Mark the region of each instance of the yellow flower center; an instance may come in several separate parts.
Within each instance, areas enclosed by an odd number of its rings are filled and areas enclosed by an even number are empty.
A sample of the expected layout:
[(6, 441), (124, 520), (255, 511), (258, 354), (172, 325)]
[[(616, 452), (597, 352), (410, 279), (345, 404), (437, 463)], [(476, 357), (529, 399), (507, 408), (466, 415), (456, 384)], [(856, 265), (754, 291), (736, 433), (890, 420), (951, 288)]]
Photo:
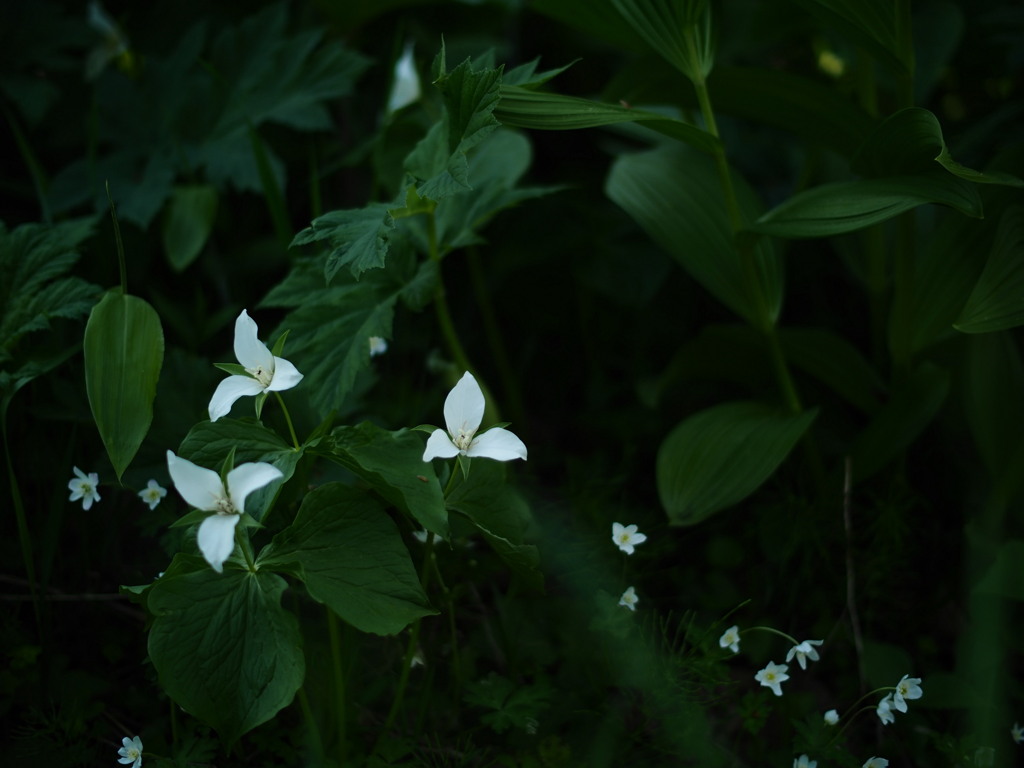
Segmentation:
[(272, 368), (268, 369), (258, 365), (255, 369), (251, 369), (247, 368), (246, 371), (252, 375), (259, 382), (263, 388), (267, 388), (272, 381), (274, 373)]

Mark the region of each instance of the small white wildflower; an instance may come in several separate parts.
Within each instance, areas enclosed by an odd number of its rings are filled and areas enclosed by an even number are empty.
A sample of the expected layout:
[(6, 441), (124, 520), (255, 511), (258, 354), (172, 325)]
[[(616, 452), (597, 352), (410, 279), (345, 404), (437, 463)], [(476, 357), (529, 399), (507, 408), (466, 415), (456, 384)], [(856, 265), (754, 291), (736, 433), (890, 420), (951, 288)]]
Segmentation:
[(138, 496), (148, 505), (151, 510), (155, 508), (167, 494), (167, 490), (159, 485), (155, 479), (150, 479), (147, 484), (146, 488), (138, 492)]
[(837, 724), (839, 720), (839, 716), (836, 709), (832, 709), (827, 711), (824, 715), (824, 720), (825, 724), (832, 726)]
[(1015, 722), (1011, 730), (1011, 736), (1013, 740), (1016, 744), (1021, 744), (1024, 739), (1024, 729)]
[(907, 707), (906, 700), (912, 700), (921, 698), (923, 694), (922, 690), (920, 686), (921, 678), (911, 678), (907, 675), (904, 675), (896, 686), (896, 690), (893, 695), (893, 707), (903, 713), (907, 713)]
[(734, 625), (726, 630), (719, 639), (719, 645), (722, 649), (728, 647), (734, 654), (739, 652), (740, 637), (738, 629), (738, 625)]
[(794, 759), (793, 768), (816, 768), (818, 761), (812, 760), (805, 753), (798, 758)]
[(143, 745), (138, 735), (131, 739), (124, 737), (122, 741), (123, 746), (118, 751), (119, 757), (118, 762), (125, 765), (131, 764), (132, 768), (141, 768), (142, 764), (142, 759)]
[(887, 759), (879, 757), (871, 757), (863, 764), (862, 768), (888, 768), (889, 762)]
[(88, 475), (75, 466), (73, 470), (76, 476), (69, 481), (68, 487), (71, 492), (69, 501), (73, 502), (81, 499), (83, 510), (89, 510), (94, 502), (99, 501), (98, 486), (99, 482), (97, 473), (89, 473)]
[(882, 699), (877, 706), (876, 713), (884, 726), (895, 721), (895, 718), (892, 712), (892, 694), (889, 694)]
[(618, 605), (628, 608), (631, 611), (635, 611), (638, 600), (634, 587), (630, 585), (621, 596)]
[(776, 696), (782, 696), (781, 683), (789, 679), (787, 672), (788, 665), (777, 665), (773, 662), (769, 662), (767, 666), (755, 674), (755, 679), (762, 685), (771, 689)]
[(613, 541), (618, 547), (622, 551), (628, 555), (634, 554), (634, 547), (642, 543), (647, 540), (646, 535), (638, 532), (638, 526), (634, 524), (626, 526), (616, 522), (612, 525)]
[(806, 668), (806, 660), (809, 659), (816, 662), (820, 658), (813, 646), (819, 646), (823, 644), (823, 640), (805, 640), (790, 649), (786, 657), (786, 661), (789, 662), (795, 657), (802, 670)]
[(376, 336), (372, 336), (368, 338), (369, 354), (371, 358), (378, 355), (381, 355), (387, 352), (388, 346), (387, 340), (382, 337)]

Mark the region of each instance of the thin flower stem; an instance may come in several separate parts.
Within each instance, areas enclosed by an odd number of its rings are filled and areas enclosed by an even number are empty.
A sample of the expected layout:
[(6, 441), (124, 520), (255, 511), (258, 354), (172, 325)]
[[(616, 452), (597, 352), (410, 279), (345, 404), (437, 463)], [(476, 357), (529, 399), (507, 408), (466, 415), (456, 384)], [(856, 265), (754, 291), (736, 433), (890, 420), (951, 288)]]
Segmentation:
[(106, 184), (106, 190), (112, 218), (119, 264), (120, 284), (122, 295), (127, 295), (127, 278), (124, 248), (115, 207), (111, 194), (108, 181)]
[[(856, 709), (862, 702), (871, 697), (883, 692), (898, 690), (893, 685), (876, 689), (863, 695), (844, 713), (840, 717), (840, 721), (843, 725), (828, 742), (828, 746), (836, 742), (857, 716), (864, 712), (869, 712), (877, 708), (870, 705)], [(853, 714), (848, 713), (853, 710)]]
[(257, 570), (255, 563), (254, 556), (251, 543), (248, 535), (241, 526), (236, 526), (235, 531), (235, 540), (239, 545), (247, 564), (249, 570), (254, 574)]
[[(376, 754), (387, 736), (401, 707), (408, 681), (413, 659), (417, 650), (422, 619), (416, 619), (413, 625), (403, 662), (401, 675), (396, 693), (372, 754)], [(434, 532), (428, 532), (424, 550), (424, 559), (422, 564), (420, 577), (423, 591), (427, 591), (432, 570), (430, 565), (433, 552)]]
[(754, 626), (740, 630), (739, 634), (743, 634), (752, 631), (762, 631), (777, 635), (786, 639), (793, 643), (794, 646), (799, 645), (799, 641), (787, 634), (774, 628), (765, 626)]
[(300, 446), (289, 412), (280, 393), (276, 391), (273, 392), (280, 405), (285, 417), (286, 421), (295, 450), (299, 450)]
[(337, 618), (334, 613), (329, 607), (325, 606), (329, 639), (331, 648), (332, 672), (334, 685), (338, 748), (339, 766), (345, 766), (347, 754), (346, 715), (346, 695), (342, 664)]

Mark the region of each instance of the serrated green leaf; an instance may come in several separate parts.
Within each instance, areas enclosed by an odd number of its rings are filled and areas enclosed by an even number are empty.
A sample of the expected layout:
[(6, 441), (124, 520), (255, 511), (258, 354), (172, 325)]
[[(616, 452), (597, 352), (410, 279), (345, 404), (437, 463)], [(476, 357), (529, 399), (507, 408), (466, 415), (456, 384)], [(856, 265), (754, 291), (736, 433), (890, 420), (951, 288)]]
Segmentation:
[(422, 439), (408, 430), (389, 432), (367, 422), (355, 426), (338, 427), (332, 432), (333, 442), (331, 458), (347, 468), (365, 481), (383, 498), (409, 515), (427, 530), (447, 540), (449, 535), (447, 514), (444, 497), (431, 463), (423, 461), (424, 444)]
[(857, 438), (850, 451), (853, 479), (858, 482), (873, 475), (891, 461), (902, 455), (907, 448), (919, 435), (932, 420), (945, 400), (949, 387), (949, 374), (931, 363), (924, 363), (897, 386), (893, 388), (889, 399), (876, 413)]
[(470, 61), (466, 60), (451, 71), (443, 74), (435, 83), (442, 95), (446, 108), (448, 143), (449, 154), (469, 151), (499, 125), (492, 114), (500, 97), (501, 69), (473, 70)]
[[(770, 243), (766, 240), (756, 245), (760, 298), (751, 296), (732, 232), (716, 168), (711, 158), (688, 147), (671, 146), (621, 157), (614, 163), (606, 184), (606, 193), (644, 228), (654, 241), (678, 261), (691, 276), (728, 307), (758, 327), (765, 319), (757, 316), (762, 305), (772, 322), (777, 317), (782, 301), (782, 269)], [(760, 212), (760, 203), (741, 177), (734, 175), (733, 182), (744, 218), (752, 221)]]
[(295, 617), (281, 608), (281, 596), (287, 585), (283, 578), (266, 570), (254, 573), (229, 569), (218, 575), (200, 558), (178, 555), (167, 571), (148, 591), (147, 604), (155, 619), (149, 633), (148, 649), (162, 687), (181, 708), (213, 727), (229, 747), (242, 735), (272, 718), (290, 702), (306, 676), (301, 637)]
[(176, 454), (196, 464), (219, 472), (227, 457), (234, 454), (234, 465), (249, 462), (267, 462), (281, 470), (283, 477), (251, 493), (246, 500), (246, 513), (258, 521), (262, 520), (280, 487), (291, 478), (303, 453), (303, 449), (296, 450), (276, 433), (254, 420), (222, 418), (214, 422), (202, 421), (193, 426), (180, 445)]
[(816, 409), (793, 416), (754, 402), (734, 402), (713, 407), (692, 415), (676, 426), (659, 448), (656, 469), (659, 497), (672, 525), (692, 525), (743, 500), (763, 484), (785, 459), (815, 418)]
[(358, 490), (338, 482), (317, 487), (306, 496), (292, 525), (277, 535), (258, 557), (257, 566), (262, 569), (277, 569), (292, 572), (303, 580), (310, 595), (328, 606), (343, 619), (362, 631), (384, 635), (396, 634), (417, 618), (436, 613), (423, 592), (411, 560), (398, 531), (379, 504)]
[(210, 235), (216, 215), (217, 205), (217, 192), (211, 185), (191, 185), (175, 187), (168, 204), (163, 224), (162, 236), (164, 249), (170, 264), (175, 271), (182, 271), (198, 256)]
[(1014, 206), (1007, 209), (1001, 217), (993, 246), (983, 271), (954, 325), (957, 330), (966, 333), (983, 333), (1007, 329), (1024, 324), (1024, 207)]
[(290, 247), (325, 241), (333, 248), (327, 259), (324, 271), (325, 279), (329, 283), (343, 266), (348, 266), (354, 277), (359, 277), (365, 270), (383, 267), (388, 253), (390, 233), (395, 229), (394, 220), (389, 212), (389, 206), (381, 203), (372, 203), (363, 208), (333, 211), (316, 218), (310, 226), (297, 234), (292, 241)]
[(93, 417), (118, 479), (134, 457), (148, 430), (152, 419), (152, 408), (163, 359), (164, 339), (159, 318), (151, 306), (143, 300), (115, 289), (107, 293), (92, 310), (85, 330), (84, 353), (86, 388)]
[(787, 238), (807, 238), (824, 237), (859, 230), (879, 223), (924, 204), (931, 203), (946, 205), (968, 216), (979, 218), (983, 216), (981, 199), (974, 186), (942, 171), (935, 171), (927, 174), (826, 184), (801, 192), (763, 215), (748, 227), (748, 231)]
[(575, 130), (625, 122), (636, 122), (655, 131), (679, 140), (705, 152), (713, 152), (720, 144), (712, 134), (690, 124), (656, 113), (618, 105), (603, 104), (585, 99), (503, 85), (501, 89), (501, 100), (494, 113), (502, 124), (516, 127), (543, 130)]

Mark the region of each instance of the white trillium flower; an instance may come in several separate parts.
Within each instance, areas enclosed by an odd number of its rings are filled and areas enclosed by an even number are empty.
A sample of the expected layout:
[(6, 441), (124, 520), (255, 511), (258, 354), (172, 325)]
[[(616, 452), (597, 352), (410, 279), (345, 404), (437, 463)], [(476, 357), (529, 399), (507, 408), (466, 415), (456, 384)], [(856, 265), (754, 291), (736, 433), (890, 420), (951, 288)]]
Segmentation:
[(303, 376), (292, 363), (282, 358), (274, 356), (264, 343), (259, 341), (257, 324), (248, 315), (244, 309), (235, 322), (234, 352), (237, 359), (249, 375), (233, 374), (219, 383), (208, 406), (210, 420), (215, 421), (229, 413), (234, 402), (244, 396), (255, 396), (271, 391), (280, 391), (292, 388), (300, 382)]
[(157, 506), (166, 495), (167, 491), (154, 479), (150, 479), (147, 484), (146, 488), (138, 492), (138, 495), (149, 507), (152, 511)]
[(727, 647), (734, 653), (738, 653), (740, 640), (738, 625), (734, 625), (725, 631), (719, 639), (719, 645), (722, 649)]
[(635, 611), (639, 599), (635, 592), (635, 588), (630, 585), (621, 596), (618, 605), (627, 608), (631, 611)]
[(249, 494), (282, 477), (283, 473), (271, 464), (263, 462), (241, 464), (228, 472), (225, 485), (217, 472), (198, 466), (168, 450), (167, 457), (169, 472), (176, 488), (186, 502), (197, 509), (216, 513), (202, 520), (197, 533), (197, 544), (205, 559), (218, 573), (222, 571), (224, 562), (234, 550), (234, 531), (244, 510), (244, 503)]
[(385, 112), (389, 115), (419, 100), (421, 95), (421, 88), (413, 57), (413, 45), (410, 41), (405, 47), (403, 54), (396, 62), (394, 66), (392, 85)]
[(1015, 722), (1011, 730), (1011, 736), (1016, 744), (1021, 744), (1024, 740), (1024, 729)]
[(99, 484), (98, 473), (87, 474), (74, 465), (73, 470), (76, 476), (69, 481), (68, 487), (71, 492), (68, 500), (72, 502), (82, 499), (82, 509), (88, 511), (93, 503), (101, 499), (97, 489)]
[(893, 698), (891, 693), (882, 699), (877, 706), (876, 713), (884, 726), (885, 725), (895, 722), (895, 717), (892, 711), (892, 704)]
[(888, 768), (889, 762), (887, 759), (879, 757), (871, 757), (863, 764), (862, 768)]
[(825, 724), (830, 725), (836, 725), (839, 720), (839, 716), (837, 710), (832, 709), (827, 711), (824, 715), (824, 720)]
[(794, 759), (793, 768), (816, 768), (818, 762), (810, 759), (805, 753), (798, 758)]
[(484, 457), (502, 461), (517, 459), (527, 460), (527, 450), (525, 444), (513, 433), (501, 427), (492, 428), (481, 434), (476, 434), (484, 415), (485, 401), (480, 386), (470, 372), (466, 372), (447, 396), (444, 406), (444, 414), (447, 431), (438, 428), (429, 436), (423, 456), (423, 461), (429, 461), (435, 458), (451, 458), (461, 454), (470, 458)]
[(907, 675), (904, 675), (896, 686), (896, 690), (893, 695), (892, 706), (897, 710), (903, 713), (908, 711), (906, 700), (914, 700), (922, 697), (923, 693), (920, 686), (921, 678), (911, 678)]
[(613, 541), (618, 547), (622, 551), (628, 555), (634, 554), (634, 547), (642, 543), (647, 540), (646, 535), (638, 532), (638, 526), (634, 524), (628, 526), (624, 526), (618, 522), (614, 522), (612, 527)]
[(790, 649), (786, 657), (786, 661), (789, 662), (795, 657), (801, 668), (806, 671), (806, 662), (808, 658), (813, 661), (819, 660), (819, 655), (813, 646), (821, 646), (824, 640), (805, 640)]
[(781, 683), (790, 678), (786, 672), (789, 666), (785, 665), (777, 665), (773, 662), (769, 662), (767, 666), (755, 674), (755, 679), (762, 685), (771, 689), (776, 696), (782, 696)]
[(122, 741), (122, 746), (118, 752), (119, 756), (118, 763), (126, 765), (131, 764), (132, 768), (141, 768), (142, 764), (142, 759), (143, 745), (138, 735), (131, 739), (124, 737)]

